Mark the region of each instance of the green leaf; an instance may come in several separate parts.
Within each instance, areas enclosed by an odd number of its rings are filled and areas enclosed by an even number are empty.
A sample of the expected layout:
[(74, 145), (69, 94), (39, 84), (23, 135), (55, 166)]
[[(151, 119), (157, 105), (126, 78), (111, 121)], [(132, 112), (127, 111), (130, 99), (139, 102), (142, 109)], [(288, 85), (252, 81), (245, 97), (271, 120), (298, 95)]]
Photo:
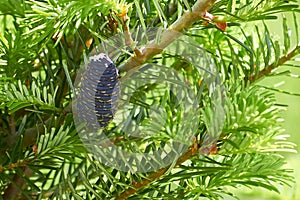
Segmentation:
[(287, 54), (289, 50), (290, 46), (290, 29), (288, 27), (287, 22), (287, 18), (284, 16), (282, 17), (283, 21), (283, 28), (284, 44), (284, 54)]
[(29, 102), (23, 102), (17, 101), (19, 102), (10, 102), (8, 105), (9, 109), (9, 113), (10, 115), (24, 108), (32, 106), (33, 105)]
[(293, 16), (295, 29), (296, 39), (296, 43), (299, 44), (299, 33), (298, 24), (298, 20), (296, 15), (294, 11), (293, 14)]

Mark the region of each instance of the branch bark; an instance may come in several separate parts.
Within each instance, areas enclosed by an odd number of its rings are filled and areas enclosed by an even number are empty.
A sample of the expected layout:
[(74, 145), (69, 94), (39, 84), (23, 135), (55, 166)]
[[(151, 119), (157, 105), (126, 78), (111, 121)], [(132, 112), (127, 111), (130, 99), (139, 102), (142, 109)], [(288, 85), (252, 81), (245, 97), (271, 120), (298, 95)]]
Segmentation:
[(20, 167), (20, 168), (23, 173), (24, 178), (17, 174), (14, 175), (13, 180), (8, 186), (4, 192), (2, 196), (2, 197), (4, 200), (21, 199), (21, 195), (22, 195), (20, 191), (21, 190), (25, 187), (26, 184), (25, 177), (27, 178), (31, 176), (32, 172), (33, 173), (31, 169), (25, 166)]
[[(145, 187), (151, 183), (152, 182), (161, 177), (168, 169), (168, 167), (165, 167), (153, 173), (148, 177), (140, 182), (133, 185), (133, 188), (130, 188), (116, 197), (116, 200), (120, 200), (125, 199), (132, 195), (137, 191)], [(199, 149), (197, 148), (190, 148), (189, 151), (188, 151), (177, 160), (175, 167), (187, 160), (191, 158), (199, 153)]]
[(252, 83), (260, 79), (261, 78), (266, 76), (272, 72), (272, 71), (280, 66), (282, 66), (285, 62), (289, 61), (295, 56), (299, 53), (300, 47), (299, 45), (292, 50), (288, 53), (280, 58), (278, 61), (279, 62), (273, 63), (271, 64), (262, 70), (257, 74), (247, 77), (245, 78), (251, 83)]
[(192, 11), (188, 11), (181, 17), (170, 26), (170, 28), (163, 32), (161, 39), (159, 44), (155, 43), (154, 41), (145, 46), (145, 48), (141, 50), (141, 54), (137, 56), (132, 57), (121, 67), (120, 72), (125, 72), (129, 73), (129, 75), (138, 70), (139, 66), (141, 65), (154, 56), (162, 52), (162, 50), (178, 38), (184, 30), (189, 28), (197, 21), (203, 18), (204, 14), (215, 0), (198, 0), (192, 8)]
[[(129, 76), (136, 71), (137, 71), (142, 64), (154, 56), (162, 52), (162, 50), (178, 38), (184, 30), (189, 28), (197, 21), (203, 18), (204, 14), (215, 0), (198, 0), (192, 8), (192, 11), (188, 11), (181, 17), (175, 22), (163, 33), (159, 44), (155, 43), (156, 42), (151, 42), (142, 50), (140, 55), (136, 55), (128, 60), (126, 64), (119, 70), (122, 72), (127, 72), (126, 76)], [(133, 185), (133, 187), (128, 189), (116, 197), (117, 200), (125, 199), (133, 194), (140, 189), (144, 188), (152, 182), (159, 178), (167, 171), (168, 167), (159, 170), (150, 175), (148, 178), (143, 180), (139, 183)], [(176, 166), (180, 164), (189, 159), (200, 151), (197, 149), (191, 148), (190, 150), (180, 157), (176, 163)]]

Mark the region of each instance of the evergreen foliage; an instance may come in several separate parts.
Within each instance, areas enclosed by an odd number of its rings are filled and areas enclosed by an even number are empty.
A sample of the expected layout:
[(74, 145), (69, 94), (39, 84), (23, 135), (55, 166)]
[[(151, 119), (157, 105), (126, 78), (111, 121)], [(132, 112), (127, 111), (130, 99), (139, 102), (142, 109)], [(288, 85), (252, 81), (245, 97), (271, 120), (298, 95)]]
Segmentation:
[[(278, 73), (274, 70), (284, 65), (294, 65), (292, 61), (300, 54), (299, 32), (298, 23), (299, 3), (295, 0), (284, 1), (274, 0), (148, 0), (141, 1), (108, 0), (1, 0), (0, 5), (0, 176), (0, 193), (3, 199), (195, 199), (201, 198), (220, 199), (227, 195), (237, 198), (235, 194), (229, 192), (228, 187), (260, 187), (279, 192), (278, 184), (290, 185), (293, 181), (291, 170), (284, 167), (285, 159), (279, 152), (295, 152), (293, 143), (289, 142), (280, 122), (282, 106), (277, 104), (273, 92), (277, 88), (268, 88), (255, 83), (265, 76), (291, 75), (290, 72)], [(104, 164), (101, 159), (94, 156), (83, 143), (73, 118), (76, 113), (72, 112), (72, 99), (76, 94), (75, 79), (90, 53), (94, 54), (107, 38), (121, 33), (131, 39), (127, 29), (144, 30), (155, 27), (178, 31), (197, 42), (194, 45), (211, 58), (210, 62), (217, 67), (223, 94), (211, 94), (208, 86), (202, 80), (203, 74), (194, 73), (203, 63), (196, 65), (189, 60), (164, 51), (165, 45), (158, 52), (150, 49), (139, 49), (137, 42), (133, 41), (118, 54), (119, 59), (114, 59), (121, 72), (121, 82), (131, 83), (131, 70), (143, 73), (141, 66), (145, 63), (155, 63), (156, 68), (162, 71), (172, 69), (179, 74), (181, 79), (187, 80), (199, 101), (195, 108), (193, 116), (188, 115), (191, 123), (196, 121), (199, 125), (193, 132), (192, 143), (171, 164), (155, 171), (142, 173), (115, 169)], [(154, 81), (145, 86), (137, 88), (130, 100), (133, 120), (130, 125), (139, 127), (147, 133), (155, 132), (157, 127), (166, 127), (154, 137), (137, 138), (125, 135), (114, 127), (118, 124), (113, 123), (102, 132), (111, 132), (110, 141), (129, 151), (149, 152), (166, 145), (168, 140), (176, 130), (183, 130), (177, 135), (186, 141), (184, 131), (191, 131), (184, 124), (180, 124), (182, 116), (187, 115), (187, 111), (181, 110), (171, 93), (164, 92)], [(148, 107), (158, 101), (166, 110), (166, 125), (157, 120), (151, 123), (154, 128), (149, 130)], [(278, 24), (283, 34), (283, 44), (269, 30), (266, 20), (278, 20), (279, 15), (283, 16), (282, 24)], [(214, 135), (209, 126), (215, 122), (221, 129), (220, 134)], [(221, 120), (214, 119), (217, 106), (221, 106)], [(169, 44), (177, 38), (176, 34), (167, 32)], [(293, 22), (286, 22), (285, 13), (293, 14)], [(218, 105), (208, 97), (217, 95), (220, 101)], [(121, 156), (129, 166), (133, 161)], [(207, 17), (207, 11), (217, 17)], [(212, 137), (210, 143), (205, 143), (205, 139)], [(172, 153), (176, 154), (176, 150), (170, 149)], [(172, 79), (174, 86), (178, 82)], [(166, 70), (161, 65), (169, 66)]]

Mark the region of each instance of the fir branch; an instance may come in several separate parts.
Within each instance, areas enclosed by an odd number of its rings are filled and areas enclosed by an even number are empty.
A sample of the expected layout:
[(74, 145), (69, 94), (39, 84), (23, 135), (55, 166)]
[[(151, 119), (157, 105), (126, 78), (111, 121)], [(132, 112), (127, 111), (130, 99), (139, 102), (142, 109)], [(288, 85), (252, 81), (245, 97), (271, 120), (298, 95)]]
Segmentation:
[[(169, 29), (163, 33), (161, 42), (159, 45), (152, 43), (150, 43), (142, 50), (140, 55), (130, 58), (127, 62), (121, 69), (120, 71), (123, 72), (127, 71), (126, 76), (131, 75), (134, 71), (138, 70), (139, 66), (149, 59), (155, 55), (160, 53), (164, 48), (170, 44), (179, 37), (181, 32), (185, 29), (189, 28), (191, 26), (197, 21), (204, 17), (204, 13), (208, 10), (209, 6), (216, 0), (198, 0), (193, 6), (191, 11), (186, 12), (184, 15), (171, 25)], [(145, 187), (162, 176), (168, 169), (169, 166), (159, 170), (155, 172), (145, 179), (138, 183), (133, 185), (133, 188), (128, 189), (116, 197), (116, 199), (124, 199), (132, 195), (139, 190)], [(194, 156), (199, 150), (192, 147), (192, 148), (178, 159), (175, 166), (180, 164)]]
[[(166, 171), (167, 171), (170, 166), (168, 166), (166, 167), (161, 169), (153, 173), (146, 178), (142, 180), (142, 181), (138, 183), (132, 184), (132, 188), (130, 188), (125, 191), (117, 196), (116, 195), (116, 200), (120, 200), (125, 199), (137, 192), (137, 191), (142, 189), (150, 184), (154, 181), (162, 177)], [(199, 148), (195, 148), (194, 143), (191, 148), (184, 154), (178, 159), (174, 167), (175, 167), (181, 164), (187, 160), (191, 159), (193, 156), (198, 155), (199, 151)]]
[(122, 72), (127, 72), (127, 76), (131, 75), (134, 71), (138, 70), (139, 66), (141, 65), (154, 56), (162, 52), (162, 50), (174, 41), (180, 36), (180, 33), (192, 26), (195, 22), (203, 18), (204, 14), (208, 10), (210, 6), (216, 0), (198, 0), (192, 8), (192, 11), (188, 11), (181, 17), (170, 26), (170, 28), (163, 33), (161, 38), (160, 44), (155, 44), (154, 42), (150, 43), (142, 50), (140, 55), (137, 55), (129, 59), (126, 64), (123, 65), (120, 70)]
[[(71, 115), (64, 115), (71, 112), (71, 104), (65, 108), (71, 97), (63, 99), (68, 96), (66, 76), (72, 77), (80, 62), (82, 53), (85, 49), (85, 41), (91, 38), (91, 34), (85, 32), (100, 32), (106, 35), (111, 32), (102, 27), (98, 29), (98, 25), (110, 18), (111, 10), (100, 7), (108, 4), (102, 4), (97, 1), (88, 4), (77, 1), (58, 3), (51, 3), (50, 9), (44, 4), (34, 0), (26, 2), (30, 5), (36, 5), (26, 12), (29, 16), (20, 24), (29, 23), (24, 28), (31, 30), (25, 34), (27, 40), (22, 46), (36, 46), (26, 61), (38, 57), (35, 49), (40, 49), (39, 44), (54, 40), (58, 44), (57, 53), (51, 52), (56, 49), (51, 45), (42, 45), (50, 54), (42, 54), (39, 68), (29, 68), (28, 73), (37, 72), (47, 76), (42, 76), (35, 88), (39, 88), (43, 84), (47, 85), (50, 79), (59, 84), (57, 94), (53, 96), (51, 103), (42, 96), (33, 105), (38, 107), (31, 110), (34, 115), (28, 115), (31, 121), (19, 120), (26, 116), (22, 112), (20, 101), (12, 101), (22, 99), (27, 103), (32, 103), (26, 93), (22, 93), (29, 85), (13, 90), (8, 121), (11, 125), (11, 132), (15, 133), (20, 121), (20, 128), (22, 135), (21, 146), (26, 147), (38, 142), (40, 156), (36, 156), (33, 161), (16, 158), (14, 153), (8, 155), (15, 160), (13, 164), (0, 166), (1, 175), (6, 176), (8, 181), (0, 187), (5, 199), (30, 198), (62, 198), (66, 197), (82, 199), (98, 199), (111, 198), (111, 194), (118, 199), (125, 199), (131, 196), (142, 196), (150, 191), (149, 196), (159, 198), (168, 197), (172, 199), (193, 198), (204, 196), (217, 199), (222, 194), (226, 194), (226, 187), (239, 185), (263, 187), (277, 191), (269, 182), (274, 182), (286, 184), (285, 173), (278, 171), (280, 158), (277, 162), (268, 162), (248, 154), (253, 149), (259, 152), (275, 150), (266, 145), (275, 141), (274, 147), (281, 147), (285, 150), (292, 146), (284, 140), (284, 136), (277, 134), (277, 113), (272, 111), (272, 101), (267, 101), (268, 95), (253, 95), (245, 88), (231, 92), (233, 96), (228, 113), (228, 130), (218, 140), (218, 150), (216, 142), (208, 149), (199, 150), (197, 141), (182, 155), (170, 165), (145, 176), (138, 174), (123, 173), (116, 170), (107, 169), (93, 160), (85, 161), (89, 156), (77, 135), (73, 125)], [(189, 9), (168, 29), (163, 32), (161, 44), (149, 43), (142, 49), (135, 48), (135, 56), (129, 59), (121, 69), (128, 77), (145, 62), (161, 52), (180, 36), (182, 32), (191, 27), (195, 22), (204, 18), (204, 14), (208, 9), (215, 10), (210, 6), (216, 0), (197, 0), (194, 6), (190, 8), (187, 1), (180, 1), (175, 3), (183, 3)], [(260, 1), (257, 6), (264, 2), (272, 8), (268, 11), (263, 7), (258, 10), (250, 4), (236, 9), (236, 5), (228, 6), (236, 2), (217, 1), (214, 8), (220, 8), (220, 4), (228, 7), (224, 13), (234, 13), (248, 17), (250, 13), (253, 20), (266, 19), (275, 13), (283, 11), (290, 7), (280, 7), (280, 3), (274, 8), (266, 1)], [(299, 44), (292, 52), (287, 52), (290, 46), (287, 39), (283, 58), (279, 56), (280, 51), (275, 51), (277, 57), (274, 63), (270, 65), (268, 53), (264, 54), (256, 53), (264, 57), (264, 69), (257, 63), (257, 72), (250, 75), (244, 79), (251, 83), (271, 73), (273, 69), (277, 68), (290, 60), (299, 53)], [(215, 175), (211, 176), (210, 169), (202, 174), (197, 169), (205, 169), (206, 165), (201, 159), (193, 159), (200, 154), (211, 153), (215, 150), (220, 155), (224, 154), (224, 164), (232, 164), (232, 170), (214, 168)], [(134, 46), (129, 30), (129, 20), (127, 21), (127, 10), (123, 11), (119, 17), (123, 17), (123, 31), (127, 40), (126, 44)], [(174, 167), (181, 169), (181, 164), (188, 160), (194, 162), (192, 166), (185, 166), (183, 174), (167, 173)], [(215, 42), (219, 45), (220, 40), (217, 33), (211, 38), (212, 33), (200, 30), (204, 37)], [(242, 59), (232, 60), (233, 55), (227, 57), (226, 51), (223, 56), (224, 68), (229, 67), (225, 64), (226, 59), (243, 64)], [(113, 139), (108, 143), (103, 144), (105, 147), (126, 139), (122, 136)], [(18, 60), (15, 55), (20, 55), (20, 50), (13, 45), (12, 61)], [(237, 155), (232, 155), (236, 147), (245, 147), (245, 155), (241, 155), (240, 149)], [(157, 9), (159, 16), (155, 21), (169, 16), (161, 10)], [(49, 110), (63, 114), (49, 119)], [(180, 188), (170, 189), (176, 179), (180, 182)], [(69, 68), (62, 69), (64, 60), (69, 64)], [(46, 88), (43, 94), (47, 97), (51, 88)], [(70, 38), (70, 30), (76, 32), (75, 36)], [(22, 71), (19, 64), (12, 68)], [(270, 169), (274, 170), (266, 174), (260, 173)], [(189, 183), (195, 182), (198, 184), (187, 186), (185, 182)], [(205, 177), (209, 177), (209, 182), (205, 186)], [(66, 9), (60, 10), (56, 9), (64, 6), (68, 5)], [(104, 10), (110, 13), (106, 19)], [(217, 159), (211, 159), (210, 162), (217, 163)], [(53, 33), (57, 33), (58, 38), (53, 38)], [(13, 79), (25, 78), (20, 75)], [(43, 111), (46, 115), (41, 115), (38, 111)], [(261, 131), (256, 132), (258, 124)], [(83, 23), (87, 29), (81, 29)], [(264, 43), (260, 41), (262, 51)], [(266, 125), (275, 124), (274, 128)], [(265, 131), (265, 126), (272, 131)], [(204, 181), (196, 180), (199, 176)], [(31, 108), (32, 104), (23, 106)], [(258, 116), (250, 114), (259, 112)], [(38, 182), (35, 189), (34, 180)], [(218, 45), (219, 49), (226, 48)], [(179, 197), (174, 196), (178, 191)], [(243, 52), (239, 56), (248, 54)], [(72, 85), (71, 78), (68, 85)], [(267, 158), (267, 154), (260, 158)], [(192, 178), (191, 174), (198, 174)], [(241, 127), (232, 127), (237, 124)], [(139, 19), (144, 22), (144, 17)], [(270, 52), (272, 47), (267, 47)], [(19, 44), (18, 40), (13, 44)], [(181, 10), (177, 13), (181, 15)], [(59, 105), (64, 102), (64, 106)], [(250, 126), (240, 126), (245, 124)], [(39, 141), (36, 140), (39, 135)], [(140, 180), (136, 182), (131, 180)]]
[(294, 57), (299, 54), (300, 46), (300, 45), (298, 45), (291, 51), (285, 55), (281, 57), (278, 61), (276, 61), (269, 65), (267, 67), (260, 71), (256, 74), (245, 78), (247, 80), (251, 83), (252, 83), (260, 79), (261, 78), (266, 76), (270, 74), (272, 71), (273, 70), (281, 66), (287, 62), (288, 61), (289, 61)]
[[(198, 0), (192, 8), (192, 12), (189, 11), (180, 18), (165, 32), (163, 38), (166, 40), (161, 42), (161, 46), (156, 46), (153, 49), (153, 44), (148, 44), (146, 48), (142, 52), (142, 54), (132, 58), (123, 66), (122, 70), (127, 71), (133, 68), (137, 70), (140, 65), (155, 55), (161, 52), (161, 50), (178, 38), (178, 33), (183, 31), (184, 29), (189, 28), (192, 24), (201, 19), (206, 11), (209, 7), (215, 0)], [(39, 126), (26, 130), (25, 135), (24, 133), (23, 147), (29, 146), (35, 143), (38, 132), (44, 133), (44, 127), (41, 123)], [(47, 119), (46, 126), (49, 122)], [(131, 71), (130, 75), (132, 73), (132, 69)]]

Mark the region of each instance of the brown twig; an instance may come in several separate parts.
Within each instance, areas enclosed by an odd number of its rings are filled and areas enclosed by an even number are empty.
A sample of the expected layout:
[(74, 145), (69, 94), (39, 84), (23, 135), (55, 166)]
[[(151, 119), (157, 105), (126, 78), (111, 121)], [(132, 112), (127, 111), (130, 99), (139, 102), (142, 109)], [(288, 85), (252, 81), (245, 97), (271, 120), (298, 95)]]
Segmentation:
[(262, 70), (258, 72), (259, 73), (248, 77), (246, 77), (246, 81), (247, 80), (251, 83), (252, 83), (260, 79), (261, 78), (266, 76), (272, 72), (272, 71), (280, 66), (282, 66), (285, 62), (289, 61), (300, 52), (297, 52), (300, 50), (300, 46), (298, 44), (293, 50), (289, 52), (285, 55), (281, 57), (278, 61), (271, 64)]
[(131, 34), (129, 30), (129, 25), (130, 19), (127, 14), (128, 12), (128, 7), (127, 5), (123, 5), (121, 13), (117, 15), (120, 17), (123, 30), (123, 31), (125, 38), (125, 44), (128, 46), (132, 46), (134, 42), (131, 36)]
[[(203, 18), (204, 14), (215, 0), (198, 0), (192, 8), (192, 11), (187, 11), (186, 13), (170, 26), (170, 28), (163, 33), (159, 44), (155, 43), (156, 42), (151, 42), (141, 51), (141, 55), (130, 58), (125, 65), (121, 67), (121, 72), (127, 72), (126, 76), (130, 76), (133, 73), (138, 70), (140, 65), (154, 56), (160, 53), (166, 47), (178, 38), (183, 30), (188, 28), (194, 24), (197, 21)], [(131, 188), (128, 189), (115, 198), (119, 200), (121, 199), (125, 199), (130, 196), (134, 194), (136, 191), (145, 187), (155, 180), (159, 178), (167, 171), (168, 167), (159, 170), (150, 175), (147, 179), (145, 179), (138, 183), (133, 184)], [(194, 149), (193, 147), (179, 158), (176, 163), (176, 166), (180, 164), (189, 159), (199, 152), (199, 149)]]
[[(120, 200), (125, 199), (130, 196), (134, 194), (136, 191), (141, 189), (145, 187), (151, 183), (152, 182), (159, 178), (168, 170), (169, 166), (164, 168), (163, 168), (153, 173), (146, 178), (148, 179), (145, 179), (138, 183), (133, 184), (132, 187), (132, 188), (127, 189), (127, 190), (116, 197), (116, 200)], [(187, 160), (191, 158), (199, 153), (199, 148), (194, 149), (193, 146), (187, 152), (178, 159), (175, 166), (177, 166)]]
[(30, 163), (31, 160), (25, 159), (26, 160), (19, 161), (15, 163), (10, 164), (4, 167), (0, 166), (0, 172), (6, 170), (10, 170), (18, 167), (22, 167), (26, 166), (27, 163)]
[(120, 70), (121, 72), (125, 72), (129, 73), (129, 75), (138, 70), (139, 66), (141, 65), (154, 56), (162, 52), (162, 50), (174, 41), (180, 36), (184, 29), (187, 29), (193, 25), (197, 21), (203, 18), (204, 14), (215, 0), (198, 0), (192, 8), (192, 11), (188, 11), (181, 17), (170, 26), (171, 27), (162, 33), (161, 39), (159, 44), (152, 42), (145, 46), (145, 48), (141, 50), (141, 55), (132, 57), (124, 64)]

